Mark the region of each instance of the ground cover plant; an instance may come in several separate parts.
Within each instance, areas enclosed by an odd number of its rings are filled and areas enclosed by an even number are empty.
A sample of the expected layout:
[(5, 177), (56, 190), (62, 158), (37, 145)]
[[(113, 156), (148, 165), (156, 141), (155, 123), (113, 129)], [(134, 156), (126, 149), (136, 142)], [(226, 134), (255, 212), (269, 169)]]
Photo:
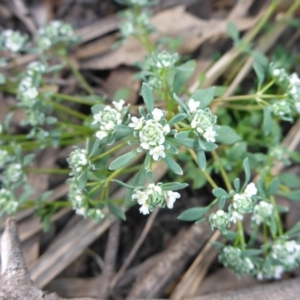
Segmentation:
[[(69, 57), (69, 53), (79, 40), (70, 24), (60, 21), (54, 21), (41, 28), (34, 39), (23, 33), (9, 29), (2, 32), (0, 38), (0, 49), (4, 54), (0, 61), (4, 70), (0, 75), (0, 91), (17, 99), (17, 103), (0, 123), (0, 168), (1, 172), (0, 211), (1, 217), (8, 215), (13, 216), (19, 211), (33, 207), (49, 230), (51, 217), (60, 209), (71, 206), (77, 214), (101, 223), (105, 218), (126, 220), (126, 210), (137, 204), (140, 214), (149, 215), (159, 208), (170, 210), (181, 200), (181, 190), (208, 185), (211, 191), (209, 203), (204, 206), (193, 206), (183, 211), (177, 218), (183, 222), (209, 223), (212, 231), (220, 230), (226, 242), (215, 242), (214, 246), (219, 250), (218, 261), (239, 276), (250, 275), (258, 279), (280, 279), (284, 273), (295, 270), (300, 265), (300, 221), (287, 229), (282, 225), (289, 207), (277, 203), (276, 196), (282, 196), (291, 201), (300, 201), (299, 177), (288, 173), (274, 174), (273, 169), (278, 160), (285, 166), (300, 162), (300, 154), (281, 145), (286, 125), (295, 123), (300, 113), (300, 79), (293, 67), (279, 56), (268, 57), (254, 49), (252, 42), (260, 31), (267, 26), (270, 17), (281, 1), (271, 1), (264, 15), (255, 26), (252, 36), (243, 37), (234, 23), (228, 21), (227, 32), (235, 48), (243, 59), (250, 57), (252, 61), (251, 86), (228, 96), (228, 84), (223, 83), (206, 86), (206, 74), (198, 75), (197, 86), (192, 92), (189, 88), (189, 80), (195, 73), (196, 61), (175, 51), (180, 42), (166, 37), (153, 40), (156, 30), (150, 19), (151, 8), (155, 1), (118, 0), (127, 9), (121, 14), (120, 37), (115, 47), (120, 46), (128, 37), (135, 38), (147, 51), (144, 61), (138, 63), (139, 72), (134, 76), (141, 81), (139, 105), (130, 105), (119, 94), (110, 104), (103, 95), (99, 96)], [(32, 198), (33, 190), (27, 179), (27, 174), (35, 172), (68, 175), (69, 192), (66, 199), (50, 201), (51, 191), (46, 191), (37, 199)], [(36, 169), (31, 166), (37, 150), (54, 147), (61, 147), (74, 145), (73, 150), (69, 155), (66, 168), (46, 169)], [(72, 72), (81, 88), (85, 90), (85, 97), (60, 93), (55, 84), (58, 75), (67, 70)], [(20, 70), (16, 61), (25, 54), (33, 54), (36, 59)], [(294, 1), (282, 18), (286, 23), (300, 6), (300, 1)], [(162, 165), (167, 166), (169, 175), (159, 180), (155, 180), (155, 168)], [(24, 112), (17, 135), (11, 119), (19, 111)], [(111, 196), (118, 185), (126, 189), (126, 197), (118, 198)], [(84, 113), (65, 104), (70, 102), (88, 107), (90, 112)], [(12, 65), (11, 72), (4, 71), (8, 65)], [(78, 147), (79, 142), (85, 142), (85, 147)]]

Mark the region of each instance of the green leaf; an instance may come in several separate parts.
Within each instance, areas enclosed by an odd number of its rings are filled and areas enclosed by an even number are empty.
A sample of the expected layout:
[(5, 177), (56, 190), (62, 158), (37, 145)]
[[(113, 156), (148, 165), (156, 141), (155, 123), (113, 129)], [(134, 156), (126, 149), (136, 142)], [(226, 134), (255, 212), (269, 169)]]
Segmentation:
[(191, 98), (195, 100), (196, 101), (200, 101), (200, 105), (199, 108), (203, 109), (210, 105), (214, 97), (215, 89), (215, 87), (209, 87), (211, 88), (201, 89), (196, 91), (192, 94)]
[(130, 127), (126, 125), (120, 124), (118, 124), (114, 126), (114, 129), (115, 131), (124, 135), (129, 135), (133, 133), (133, 128)]
[(271, 182), (267, 188), (267, 195), (270, 196), (274, 195), (278, 191), (280, 184), (280, 180), (278, 178), (274, 178)]
[(176, 67), (176, 71), (174, 76), (173, 87), (173, 92), (177, 94), (179, 94), (182, 90), (186, 83), (193, 73), (195, 68), (196, 63), (195, 60), (190, 60), (180, 66)]
[(91, 107), (92, 114), (96, 114), (98, 113), (104, 109), (105, 105), (101, 104), (97, 104)]
[(241, 254), (241, 256), (245, 257), (254, 256), (260, 255), (263, 251), (262, 249), (245, 249), (247, 250), (243, 250)]
[(298, 234), (299, 231), (300, 233), (300, 221), (298, 221), (291, 229), (286, 232), (285, 231), (285, 235), (291, 237), (292, 234), (293, 236), (296, 232)]
[(265, 77), (265, 71), (261, 64), (259, 62), (255, 61), (253, 63), (253, 68), (257, 76), (259, 85), (259, 89), (261, 87), (264, 81)]
[(148, 170), (150, 168), (151, 162), (151, 157), (149, 153), (150, 152), (147, 152), (144, 162), (144, 166), (145, 170)]
[(204, 171), (206, 168), (206, 159), (205, 152), (200, 150), (198, 151), (197, 152), (197, 162), (199, 166), (201, 169), (202, 170)]
[(92, 146), (90, 141), (88, 144), (89, 145), (88, 147), (89, 151), (88, 152), (88, 157), (91, 158), (97, 151), (98, 150), (99, 150), (101, 142), (101, 140), (97, 138), (94, 141), (93, 145)]
[(267, 135), (271, 132), (272, 128), (273, 121), (272, 118), (271, 111), (271, 107), (265, 107), (263, 111), (263, 131), (265, 135)]
[(217, 198), (219, 198), (223, 196), (225, 196), (227, 199), (229, 195), (228, 194), (224, 189), (217, 187), (219, 188), (216, 188), (212, 190), (212, 194)]
[(113, 202), (107, 201), (108, 209), (109, 207), (110, 212), (116, 216), (117, 217), (125, 221), (126, 219), (126, 217), (123, 211), (117, 206), (112, 203)]
[(23, 160), (23, 166), (27, 166), (28, 165), (34, 160), (35, 156), (35, 154), (29, 154), (25, 156)]
[(131, 189), (135, 189), (135, 187), (131, 185), (125, 183), (121, 181), (116, 179), (113, 179), (110, 181), (115, 182), (124, 187)]
[(226, 30), (229, 37), (233, 40), (235, 44), (237, 44), (239, 40), (239, 33), (238, 29), (234, 23), (230, 21), (230, 22), (227, 23), (227, 25)]
[(5, 84), (6, 80), (6, 78), (1, 72), (0, 74), (0, 85)]
[(182, 131), (175, 134), (175, 136), (176, 140), (177, 138), (180, 139), (186, 139), (188, 137), (189, 133), (189, 131)]
[(181, 168), (170, 156), (166, 154), (165, 160), (169, 168), (176, 174), (181, 175), (183, 174), (183, 170)]
[[(133, 187), (134, 186), (144, 186), (145, 184), (146, 176), (146, 172), (144, 168), (140, 168), (139, 172), (135, 175), (131, 183)], [(124, 201), (124, 206), (125, 208), (129, 208), (137, 203), (135, 202), (137, 201), (133, 201), (132, 198), (132, 197), (134, 190), (131, 189), (127, 191)]]
[(177, 219), (185, 221), (195, 221), (201, 218), (206, 214), (209, 209), (209, 207), (194, 207), (196, 208), (191, 208), (186, 210), (180, 214), (177, 218)]
[(240, 188), (240, 180), (241, 179), (237, 178), (233, 180), (235, 181), (233, 182), (235, 190), (237, 191), (235, 192), (239, 192)]
[(178, 114), (174, 116), (168, 123), (170, 126), (174, 125), (174, 124), (179, 122), (185, 119), (186, 118), (186, 114)]
[(283, 196), (293, 201), (295, 201), (300, 202), (300, 190), (292, 190), (294, 191), (284, 192), (278, 192), (278, 194)]
[(132, 161), (137, 155), (137, 151), (135, 150), (132, 151), (127, 153), (120, 156), (111, 162), (109, 168), (111, 170), (116, 170), (124, 167)]
[(145, 83), (143, 83), (141, 93), (145, 104), (149, 113), (153, 113), (152, 112), (154, 108), (154, 100), (153, 96), (152, 91), (149, 85)]
[(161, 185), (160, 187), (164, 190), (173, 190), (171, 191), (183, 189), (187, 187), (189, 185), (186, 183), (173, 182), (169, 183), (166, 183)]
[(245, 181), (244, 186), (245, 186), (249, 183), (251, 176), (251, 172), (250, 165), (248, 157), (246, 158), (245, 158), (243, 162), (243, 166), (245, 174)]
[(220, 210), (224, 208), (226, 201), (227, 197), (224, 195), (220, 197), (218, 201), (218, 206)]
[(218, 126), (218, 128), (216, 130), (217, 134), (216, 138), (216, 142), (223, 144), (229, 144), (227, 145), (233, 144), (241, 140), (241, 137), (230, 127), (225, 125), (223, 126)]
[(173, 93), (173, 97), (183, 110), (186, 112), (189, 110), (187, 106), (182, 100), (176, 93)]
[(117, 90), (113, 97), (113, 98), (115, 101), (124, 100), (128, 99), (130, 95), (130, 89), (128, 88), (121, 88)]
[(182, 138), (177, 138), (177, 135), (175, 139), (169, 138), (168, 140), (172, 141), (173, 142), (187, 147), (188, 148), (196, 150), (200, 149), (199, 148), (197, 140), (189, 138), (185, 138), (181, 139)]
[(281, 183), (291, 188), (295, 188), (300, 186), (300, 180), (295, 174), (291, 173), (283, 173), (278, 176), (278, 177)]

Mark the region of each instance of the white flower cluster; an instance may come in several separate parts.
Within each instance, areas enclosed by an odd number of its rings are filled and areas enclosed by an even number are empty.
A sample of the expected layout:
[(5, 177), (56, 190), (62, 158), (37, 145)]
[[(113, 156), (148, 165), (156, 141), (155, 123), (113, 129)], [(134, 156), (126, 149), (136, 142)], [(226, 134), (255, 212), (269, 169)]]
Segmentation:
[(287, 93), (288, 97), (287, 99), (275, 102), (272, 106), (273, 112), (276, 115), (281, 117), (285, 120), (292, 120), (291, 113), (294, 108), (300, 115), (300, 79), (296, 73), (291, 74), (293, 75), (288, 75), (285, 69), (277, 67), (275, 63), (271, 63), (269, 68), (271, 75), (276, 82), (281, 86), (286, 89), (287, 89)]
[(124, 19), (120, 26), (120, 30), (121, 34), (124, 38), (127, 38), (134, 35), (135, 36), (140, 36), (146, 34), (154, 30), (150, 22), (150, 15), (145, 11), (139, 12), (141, 13), (137, 16), (131, 11), (133, 10), (126, 10), (122, 15)]
[(216, 124), (217, 117), (211, 114), (211, 112), (209, 108), (205, 108), (204, 110), (197, 108), (200, 106), (200, 102), (193, 99), (190, 99), (188, 103), (189, 113), (189, 119), (191, 123), (191, 126), (197, 134), (201, 136), (208, 142), (215, 142), (215, 138), (217, 134), (216, 132), (216, 128), (215, 124)]
[(5, 165), (13, 160), (13, 156), (10, 155), (6, 150), (0, 149), (0, 169), (3, 169)]
[(99, 129), (101, 129), (96, 132), (96, 137), (101, 140), (110, 135), (110, 134), (115, 132), (114, 129), (115, 125), (122, 124), (123, 119), (124, 117), (124, 113), (127, 109), (122, 107), (125, 103), (124, 99), (117, 102), (113, 100), (113, 104), (115, 108), (113, 108), (109, 106), (105, 106), (104, 109), (93, 115), (94, 120), (92, 124), (96, 124), (99, 125)]
[(24, 175), (24, 173), (22, 167), (20, 163), (11, 163), (7, 165), (3, 173), (3, 182), (6, 183), (7, 187), (10, 183), (11, 184), (21, 181)]
[(151, 114), (153, 118), (146, 120), (142, 117), (141, 118), (133, 117), (131, 119), (132, 123), (129, 124), (129, 126), (135, 129), (134, 135), (139, 138), (140, 142), (140, 146), (138, 149), (139, 152), (146, 150), (150, 152), (148, 153), (152, 156), (153, 160), (157, 161), (165, 157), (165, 152), (166, 148), (165, 143), (165, 139), (166, 135), (170, 132), (170, 125), (166, 124), (166, 120), (163, 118), (164, 114), (162, 110), (155, 108)]
[(293, 73), (289, 78), (289, 84), (290, 82), (289, 89), (289, 93), (291, 96), (293, 98), (295, 107), (298, 113), (300, 114), (300, 79), (296, 73)]
[(3, 32), (0, 37), (0, 50), (7, 50), (13, 53), (16, 53), (22, 50), (26, 44), (28, 38), (27, 35), (25, 35), (17, 31), (15, 31), (8, 29)]
[(37, 44), (40, 49), (44, 51), (59, 43), (67, 44), (68, 45), (73, 43), (77, 41), (73, 27), (71, 25), (58, 20), (55, 20), (40, 29), (38, 33), (37, 40)]
[(253, 263), (249, 257), (244, 257), (243, 258), (241, 249), (231, 246), (227, 246), (222, 249), (222, 251), (219, 255), (219, 259), (224, 265), (225, 266), (236, 273), (240, 275), (251, 274), (253, 273), (255, 267)]
[(69, 157), (67, 160), (69, 164), (72, 169), (70, 175), (77, 176), (82, 172), (84, 168), (88, 167), (90, 163), (87, 157), (87, 153), (85, 149), (81, 149), (77, 148), (75, 150), (71, 152)]
[(299, 266), (300, 262), (300, 243), (294, 240), (288, 241), (282, 240), (278, 240), (273, 243), (270, 253), (265, 259), (269, 261), (269, 263), (265, 265), (262, 265), (256, 273), (258, 280), (269, 279), (281, 279), (282, 275), (285, 271), (290, 271), (294, 269)]
[(150, 64), (151, 70), (152, 68), (165, 69), (174, 67), (178, 59), (178, 54), (176, 53), (172, 54), (164, 50), (164, 51), (157, 53), (152, 54), (150, 61), (147, 63)]
[(15, 198), (14, 194), (8, 189), (4, 188), (1, 188), (0, 191), (0, 215), (1, 217), (4, 213), (13, 214), (16, 212), (19, 205), (19, 204)]
[(267, 223), (265, 224), (270, 224), (270, 222), (269, 218), (273, 213), (273, 205), (265, 201), (260, 201), (259, 203), (254, 206), (254, 210), (252, 218), (252, 220), (255, 224), (259, 225), (263, 222)]
[(172, 209), (175, 201), (176, 201), (176, 199), (180, 198), (180, 194), (177, 192), (169, 191), (171, 190), (166, 191), (161, 188), (159, 184), (155, 185), (154, 183), (150, 184), (145, 188), (135, 190), (135, 192), (132, 197), (132, 200), (136, 200), (141, 206), (140, 208), (140, 212), (145, 215), (148, 214), (153, 211), (155, 207), (159, 207), (163, 208), (166, 206), (170, 209)]
[(238, 219), (241, 220), (243, 219), (243, 214), (245, 213), (249, 213), (253, 212), (255, 203), (256, 200), (252, 198), (257, 194), (257, 189), (254, 183), (249, 183), (251, 184), (248, 184), (243, 193), (236, 193), (233, 197), (232, 209), (231, 214), (231, 221), (235, 223)]
[(218, 210), (217, 212), (211, 214), (209, 218), (209, 220), (212, 230), (214, 230), (214, 228), (218, 228), (219, 229), (224, 233), (226, 233), (226, 228), (229, 227), (230, 223), (230, 219), (229, 214), (222, 210)]
[(76, 183), (72, 178), (70, 181), (69, 179), (70, 187), (68, 197), (72, 204), (74, 210), (75, 210), (76, 214), (81, 215), (85, 218), (89, 216), (90, 217), (96, 221), (100, 221), (104, 218), (104, 214), (100, 209), (96, 208), (90, 208), (87, 200), (87, 196), (85, 195), (83, 191), (79, 190)]

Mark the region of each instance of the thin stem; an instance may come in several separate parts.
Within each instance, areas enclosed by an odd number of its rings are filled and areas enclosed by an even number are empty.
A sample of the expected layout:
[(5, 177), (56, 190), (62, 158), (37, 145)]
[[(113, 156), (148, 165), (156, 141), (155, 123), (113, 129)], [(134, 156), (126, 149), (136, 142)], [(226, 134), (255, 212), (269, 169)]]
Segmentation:
[(243, 251), (245, 248), (245, 240), (244, 233), (243, 224), (241, 220), (237, 220), (237, 224), (239, 237), (241, 248)]
[(93, 162), (97, 161), (106, 156), (120, 149), (126, 145), (126, 142), (124, 142), (110, 149), (104, 153), (101, 154), (97, 156), (92, 159), (91, 158), (91, 162)]
[(88, 105), (92, 105), (99, 104), (99, 102), (90, 100), (86, 100), (79, 97), (76, 97), (64, 94), (58, 93), (53, 93), (52, 96), (54, 98), (72, 102), (77, 103)]
[(283, 230), (281, 221), (279, 213), (276, 207), (276, 202), (274, 196), (271, 196), (270, 199), (273, 206), (275, 218), (277, 224), (279, 236), (283, 235)]
[[(206, 171), (201, 169), (201, 170), (207, 181), (208, 181), (212, 188), (217, 188), (218, 186), (212, 178)], [(196, 163), (197, 165), (197, 156), (195, 152), (191, 149), (188, 149), (192, 157)]]
[(258, 93), (262, 94), (267, 90), (274, 84), (275, 84), (275, 80), (270, 81), (263, 89), (261, 89)]
[(219, 167), (222, 177), (226, 186), (228, 192), (229, 192), (234, 189), (233, 188), (226, 172), (224, 168), (216, 151), (214, 150), (211, 152), (214, 159), (217, 163)]
[(62, 57), (64, 58), (64, 59), (67, 64), (70, 68), (73, 73), (78, 80), (86, 91), (91, 95), (94, 96), (95, 94), (93, 90), (85, 79), (79, 71), (75, 66), (69, 57), (67, 55)]
[(51, 101), (53, 102), (51, 103), (54, 109), (58, 110), (59, 111), (63, 111), (69, 114), (70, 115), (71, 115), (80, 119), (85, 120), (87, 117), (88, 116), (72, 109), (62, 105), (56, 102)]
[(69, 174), (70, 172), (70, 170), (69, 169), (65, 169), (45, 168), (26, 168), (23, 170), (27, 173), (39, 173), (56, 174)]
[(255, 110), (259, 110), (263, 109), (263, 107), (259, 105), (244, 105), (246, 106), (240, 105), (234, 105), (226, 104), (222, 104), (221, 106), (226, 108), (238, 110), (250, 111)]

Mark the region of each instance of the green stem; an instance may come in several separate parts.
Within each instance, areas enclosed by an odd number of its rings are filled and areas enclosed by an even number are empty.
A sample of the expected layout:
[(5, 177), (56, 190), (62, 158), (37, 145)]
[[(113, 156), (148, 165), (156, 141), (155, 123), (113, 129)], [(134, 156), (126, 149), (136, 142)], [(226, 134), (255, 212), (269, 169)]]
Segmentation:
[(93, 162), (97, 161), (110, 154), (120, 149), (126, 145), (126, 142), (124, 142), (110, 149), (104, 153), (101, 154), (97, 156), (92, 159), (91, 158), (91, 162)]
[(281, 221), (279, 213), (276, 207), (276, 202), (274, 196), (271, 196), (270, 199), (273, 206), (275, 218), (277, 224), (279, 236), (282, 236), (283, 234), (283, 230)]
[(258, 94), (262, 94), (267, 90), (274, 84), (275, 84), (275, 80), (270, 81), (263, 89), (261, 89), (258, 93)]
[(62, 105), (56, 102), (52, 102), (51, 105), (52, 103), (53, 108), (59, 111), (63, 111), (67, 113), (68, 113), (68, 114), (78, 118), (84, 120), (88, 117), (87, 115), (83, 114), (72, 109)]
[[(201, 170), (207, 181), (208, 181), (212, 188), (217, 188), (218, 186), (212, 178), (207, 172), (206, 170)], [(196, 163), (197, 165), (197, 157), (196, 153), (192, 149), (188, 149), (192, 157)]]
[(56, 174), (69, 174), (70, 172), (70, 170), (69, 169), (65, 169), (45, 168), (26, 168), (23, 170), (27, 173), (39, 173)]
[(237, 224), (239, 237), (240, 245), (242, 250), (245, 250), (245, 240), (244, 233), (243, 224), (241, 220), (237, 220)]
[(54, 98), (63, 100), (72, 102), (77, 103), (88, 105), (92, 105), (99, 104), (99, 102), (90, 100), (86, 100), (79, 97), (76, 97), (64, 94), (58, 93), (53, 93), (52, 96)]
[(78, 80), (86, 91), (91, 95), (94, 96), (95, 94), (93, 90), (82, 75), (75, 66), (69, 57), (67, 55), (62, 57), (64, 58), (64, 59), (67, 64), (70, 68), (73, 73)]
[(246, 106), (240, 105), (234, 105), (226, 104), (222, 104), (221, 106), (226, 108), (238, 110), (250, 111), (255, 110), (259, 110), (263, 109), (262, 106), (258, 105), (244, 105)]
[(222, 177), (226, 186), (228, 192), (229, 192), (234, 189), (233, 188), (226, 172), (224, 168), (216, 151), (214, 150), (211, 152), (214, 159), (217, 163), (219, 167)]

